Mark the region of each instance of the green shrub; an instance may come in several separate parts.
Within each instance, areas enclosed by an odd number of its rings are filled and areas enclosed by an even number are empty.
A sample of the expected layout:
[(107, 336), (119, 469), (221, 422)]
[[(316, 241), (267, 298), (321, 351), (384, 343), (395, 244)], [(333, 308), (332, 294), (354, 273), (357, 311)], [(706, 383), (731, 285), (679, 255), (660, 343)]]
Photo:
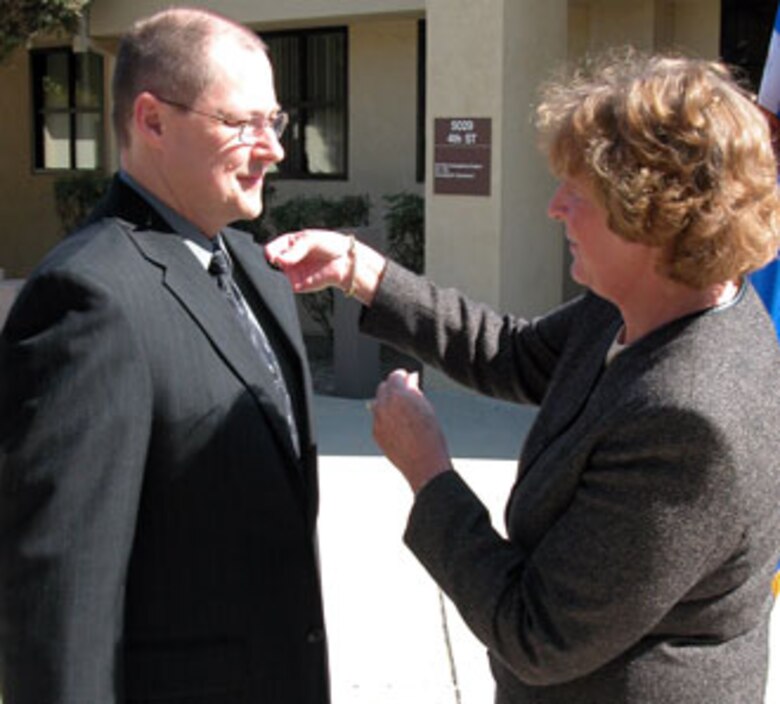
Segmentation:
[(60, 31), (70, 34), (77, 32), (79, 18), (90, 0), (3, 0), (0, 16), (0, 62), (8, 57), (14, 49), (36, 34)]
[(368, 196), (355, 196), (350, 195), (337, 199), (330, 199), (320, 196), (297, 196), (271, 209), (270, 216), (276, 230), (280, 233), (308, 228), (317, 228), (334, 229), (367, 225), (369, 220), (370, 200)]
[(382, 197), (388, 206), (384, 218), (387, 225), (387, 240), (388, 254), (395, 260), (407, 268), (417, 273), (424, 273), (424, 200), (421, 196), (406, 192), (396, 193)]
[(110, 180), (100, 171), (83, 171), (73, 175), (64, 176), (55, 180), (54, 185), (55, 207), (65, 234), (73, 230), (84, 220), (107, 190)]
[[(367, 195), (349, 195), (336, 199), (330, 199), (320, 196), (298, 196), (270, 209), (270, 219), (276, 234), (309, 228), (342, 229), (367, 225), (369, 221), (370, 200)], [(334, 294), (330, 288), (322, 291), (301, 295), (301, 303), (308, 314), (330, 339), (333, 333), (332, 319)]]

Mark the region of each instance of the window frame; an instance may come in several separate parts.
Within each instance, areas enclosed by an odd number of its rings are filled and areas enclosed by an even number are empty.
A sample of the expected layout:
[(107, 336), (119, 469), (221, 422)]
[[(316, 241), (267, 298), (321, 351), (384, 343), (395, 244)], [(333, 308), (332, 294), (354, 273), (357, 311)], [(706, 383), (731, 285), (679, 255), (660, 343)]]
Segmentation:
[[(294, 37), (298, 39), (299, 64), (302, 68), (297, 81), (302, 95), (307, 96), (307, 65), (306, 61), (307, 39), (313, 35), (326, 34), (338, 34), (342, 36), (344, 50), (343, 73), (342, 79), (344, 87), (343, 108), (343, 128), (344, 134), (343, 159), (343, 170), (336, 173), (309, 173), (301, 169), (301, 163), (291, 163), (289, 153), (285, 156), (284, 165), (270, 175), (273, 179), (284, 180), (319, 181), (349, 181), (349, 137), (350, 131), (349, 116), (349, 34), (347, 25), (260, 32), (260, 36), (269, 47), (269, 54), (273, 63), (269, 39)], [(324, 107), (325, 103), (312, 103), (307, 97), (303, 97), (299, 105), (285, 103), (283, 96), (278, 95), (282, 109), (290, 114), (291, 122), (287, 129), (290, 134), (297, 127), (297, 112), (306, 109)], [(302, 148), (301, 153), (305, 153), (305, 141), (301, 139)], [(281, 68), (274, 63), (275, 76)]]
[(739, 67), (738, 77), (755, 92), (759, 91), (768, 48), (772, 36), (777, 8), (777, 4), (766, 0), (722, 0), (721, 7), (719, 53), (723, 60), (731, 67)]
[[(29, 73), (32, 126), (30, 138), (31, 144), (32, 172), (36, 174), (66, 173), (75, 172), (103, 172), (106, 149), (105, 122), (105, 64), (101, 54), (93, 52), (76, 53), (69, 45), (29, 49)], [(59, 108), (48, 108), (44, 106), (42, 78), (45, 74), (38, 65), (53, 54), (62, 54), (67, 57), (68, 85), (67, 107)], [(46, 167), (43, 146), (43, 132), (46, 116), (51, 114), (69, 115), (68, 159), (69, 167)], [(89, 53), (99, 57), (101, 62), (100, 98), (98, 107), (79, 107), (76, 100), (77, 72), (76, 62), (78, 57)], [(84, 115), (97, 115), (99, 119), (97, 157), (95, 166), (89, 167), (77, 166), (78, 118)]]
[(416, 183), (425, 183), (426, 171), (426, 99), (427, 77), (427, 24), (425, 19), (419, 19), (417, 25), (417, 88), (416, 141)]

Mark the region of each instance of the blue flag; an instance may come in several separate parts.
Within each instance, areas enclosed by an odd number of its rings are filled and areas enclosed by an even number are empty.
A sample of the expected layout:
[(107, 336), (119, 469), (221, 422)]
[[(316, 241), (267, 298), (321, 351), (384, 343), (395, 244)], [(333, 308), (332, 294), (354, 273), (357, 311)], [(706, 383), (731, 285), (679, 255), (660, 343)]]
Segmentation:
[[(768, 50), (758, 97), (758, 104), (776, 116), (780, 118), (780, 2), (775, 17), (774, 26)], [(774, 322), (776, 331), (780, 339), (780, 260), (776, 259), (767, 266), (751, 275), (752, 282), (766, 306)]]
[(758, 103), (770, 112), (780, 117), (780, 4), (779, 4), (769, 45), (758, 96)]

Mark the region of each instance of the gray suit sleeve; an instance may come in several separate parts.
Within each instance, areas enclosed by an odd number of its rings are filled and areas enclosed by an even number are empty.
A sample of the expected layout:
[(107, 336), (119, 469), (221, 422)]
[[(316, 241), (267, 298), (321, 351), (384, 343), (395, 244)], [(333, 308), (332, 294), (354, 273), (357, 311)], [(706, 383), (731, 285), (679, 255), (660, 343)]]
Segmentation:
[(728, 446), (703, 417), (673, 409), (627, 413), (621, 408), (591, 447), (589, 461), (573, 500), (538, 545), (524, 549), (521, 538), (510, 543), (491, 527), (486, 509), (454, 472), (441, 475), (426, 485), (416, 497), (405, 535), (406, 542), (439, 585), (449, 595), (476, 636), (524, 682), (539, 686), (568, 681), (596, 670), (649, 634), (702, 576), (735, 547), (720, 544), (739, 532), (739, 525), (725, 537), (721, 527), (732, 511), (733, 476)]
[(0, 468), (0, 664), (4, 704), (31, 704), (67, 702), (117, 702), (121, 663), (117, 661), (122, 632), (124, 582), (134, 530), (151, 421), (150, 383), (132, 331), (109, 293), (71, 277), (51, 274), (37, 277), (22, 294), (0, 339), (0, 407), (2, 452)]
[(555, 369), (578, 303), (566, 305), (546, 317), (531, 321), (508, 315), (499, 315), (486, 306), (473, 302), (454, 289), (440, 288), (390, 261), (371, 307), (364, 310), (361, 320), (361, 330), (394, 346), (441, 370), (460, 383), (487, 395), (511, 401), (539, 404)]

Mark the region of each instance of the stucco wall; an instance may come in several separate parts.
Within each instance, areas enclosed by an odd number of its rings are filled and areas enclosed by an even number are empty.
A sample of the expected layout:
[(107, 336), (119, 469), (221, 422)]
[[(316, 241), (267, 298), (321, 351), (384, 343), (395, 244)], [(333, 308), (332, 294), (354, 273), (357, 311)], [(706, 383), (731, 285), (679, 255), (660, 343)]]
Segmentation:
[(503, 308), (526, 315), (532, 315), (548, 309), (560, 302), (563, 295), (563, 264), (564, 240), (559, 225), (547, 218), (547, 203), (554, 189), (554, 183), (545, 161), (538, 150), (533, 122), (533, 107), (537, 102), (539, 83), (548, 77), (550, 70), (564, 60), (566, 53), (566, 0), (549, 0), (534, 7), (534, 24), (525, 19), (529, 3), (506, 2), (504, 23), (506, 35), (504, 43), (503, 124), (503, 190), (500, 300)]
[[(544, 68), (553, 67), (547, 52), (558, 41), (557, 32), (566, 31), (563, 54), (571, 58), (609, 43), (633, 43), (646, 49), (674, 46), (711, 58), (718, 54), (721, 0), (469, 0), (225, 0), (218, 9), (263, 31), (295, 26), (346, 25), (349, 29), (349, 178), (345, 181), (277, 181), (277, 201), (303, 192), (332, 196), (367, 192), (378, 207), (384, 194), (406, 190), (427, 194), (430, 272), (442, 281), (456, 283), (489, 302), (517, 307), (518, 300), (536, 310), (549, 300), (547, 285), (560, 288), (555, 268), (563, 266), (552, 242), (560, 231), (546, 223), (542, 208), (551, 186), (533, 152), (528, 132), (533, 92)], [(24, 276), (61, 234), (53, 203), (53, 173), (32, 173), (29, 58), (22, 48), (0, 66), (0, 226), (0, 265), (8, 276)], [(493, 193), (504, 193), (499, 199), (433, 197), (431, 184), (416, 183), (417, 19), (428, 18), (427, 161), (431, 172), (433, 117), (488, 116), (494, 120)], [(167, 5), (159, 0), (93, 0), (90, 26), (99, 50), (113, 51), (111, 37), (124, 30), (133, 19)], [(532, 247), (541, 266), (526, 262), (527, 270), (516, 271), (511, 264)], [(568, 10), (553, 27), (549, 13), (562, 2)], [(117, 167), (115, 155), (109, 146), (108, 169)], [(532, 232), (535, 238), (527, 242), (522, 232)], [(107, 75), (113, 66), (106, 57)], [(213, 7), (213, 2), (193, 3)]]
[(382, 195), (404, 191), (422, 193), (423, 185), (416, 182), (417, 19), (352, 21), (348, 26), (349, 64), (349, 163), (347, 180), (275, 180), (276, 200), (280, 202), (292, 196), (303, 194), (319, 194), (328, 197), (368, 194), (374, 207), (372, 214), (374, 218), (381, 218)]
[(537, 151), (531, 117), (536, 88), (549, 70), (566, 58), (566, 0), (481, 0), (455, 10), (447, 0), (428, 0), (429, 27), (428, 109), (431, 118), (464, 117), (486, 117), (492, 119), (492, 154), (491, 191), (489, 196), (436, 195), (432, 183), (426, 184), (426, 224), (430, 262), (428, 271), (436, 281), (456, 285), (473, 297), (504, 310), (526, 315), (537, 314), (561, 301), (562, 291), (560, 262), (562, 247), (558, 227), (547, 218), (545, 204), (552, 192), (552, 182)]
[(631, 45), (645, 51), (672, 49), (711, 59), (718, 58), (720, 35), (720, 0), (631, 0), (569, 0), (568, 39), (569, 58), (575, 59), (588, 51), (598, 51), (611, 46)]
[(29, 269), (60, 237), (60, 226), (54, 212), (53, 183), (55, 177), (50, 174), (33, 173), (32, 146), (31, 100), (29, 90), (29, 55), (21, 47), (5, 62), (0, 65), (0, 159), (0, 266), (8, 278), (26, 275)]
[(721, 0), (684, 0), (675, 4), (674, 25), (674, 45), (685, 48), (690, 53), (704, 58), (715, 59), (719, 57), (720, 47)]
[[(324, 22), (341, 21), (345, 18), (361, 17), (382, 14), (409, 13), (421, 13), (425, 7), (425, 0), (222, 0), (217, 3), (206, 0), (190, 0), (187, 5), (214, 9), (238, 21), (251, 24), (262, 18), (263, 24), (284, 23), (286, 27), (293, 23), (304, 23), (308, 25)], [(114, 35), (121, 32), (136, 19), (150, 14), (171, 4), (160, 0), (137, 0), (130, 2), (123, 0), (93, 0), (90, 18), (90, 31), (97, 36)]]

